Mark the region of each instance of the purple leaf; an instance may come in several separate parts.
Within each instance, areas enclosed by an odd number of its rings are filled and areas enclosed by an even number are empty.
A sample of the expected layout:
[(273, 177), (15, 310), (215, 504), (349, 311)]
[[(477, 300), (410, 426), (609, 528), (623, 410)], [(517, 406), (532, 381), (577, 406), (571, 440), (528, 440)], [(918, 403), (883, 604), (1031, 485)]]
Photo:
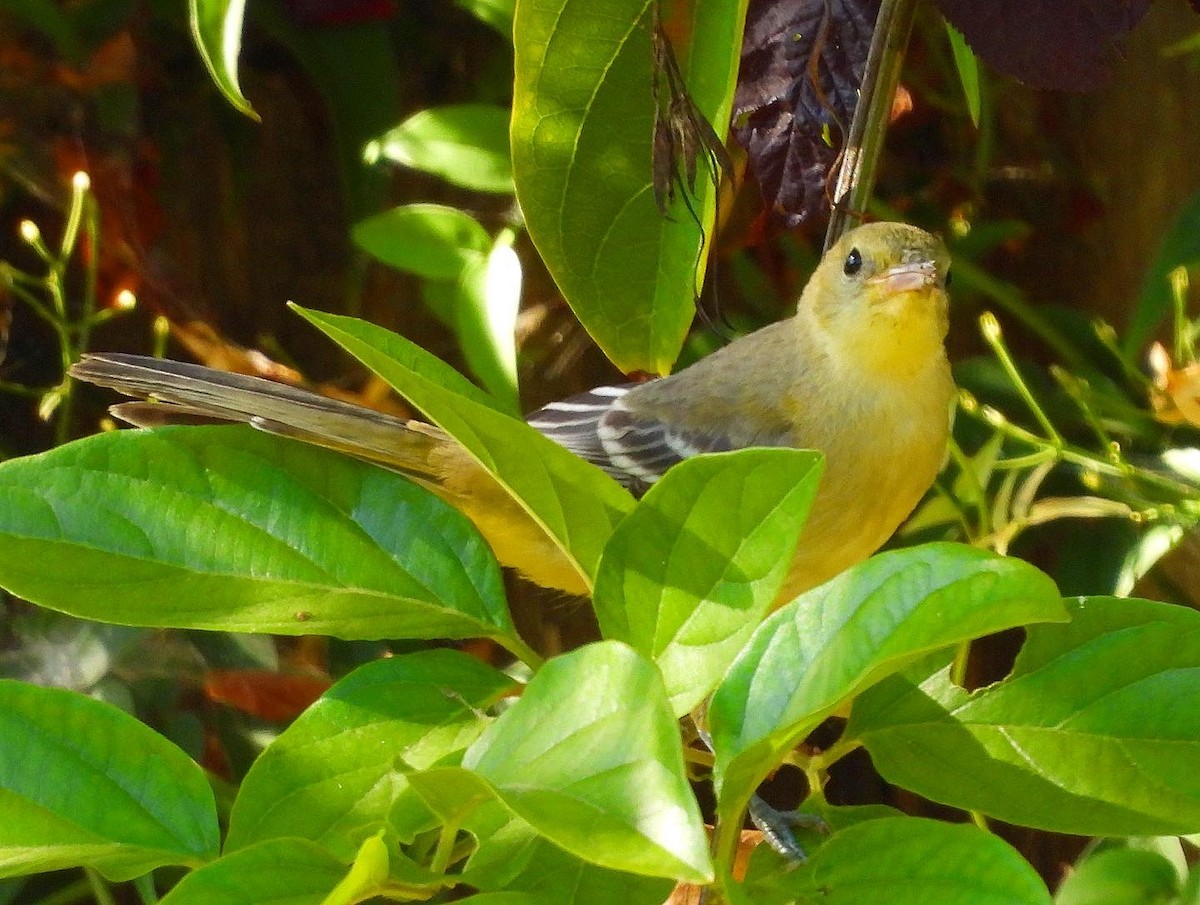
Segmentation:
[(733, 113), (734, 137), (746, 150), (766, 203), (789, 227), (828, 210), (826, 183), (855, 108), (880, 0), (750, 0)]
[(991, 0), (937, 0), (944, 15), (960, 31), (977, 55), (998, 71), (1039, 88), (1076, 91), (1091, 91), (1105, 84), (1111, 75), (1110, 65), (1119, 50), (1121, 39), (1132, 30), (1148, 9), (1151, 0), (1021, 0), (1005, 4)]

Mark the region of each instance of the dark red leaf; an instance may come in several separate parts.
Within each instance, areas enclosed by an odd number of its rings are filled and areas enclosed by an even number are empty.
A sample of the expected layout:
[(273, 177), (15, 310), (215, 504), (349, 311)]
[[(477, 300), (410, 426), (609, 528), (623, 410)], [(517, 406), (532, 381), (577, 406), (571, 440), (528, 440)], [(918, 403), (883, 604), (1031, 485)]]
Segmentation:
[(791, 227), (828, 209), (826, 182), (851, 119), (861, 83), (879, 4), (878, 0), (750, 0), (733, 112), (734, 137), (748, 152), (749, 162), (770, 208)]
[(1088, 92), (1103, 85), (1111, 77), (1110, 65), (1125, 35), (1132, 30), (1148, 9), (1151, 0), (1022, 0), (1006, 4), (993, 0), (937, 0), (945, 16), (961, 32), (976, 54), (993, 68), (1038, 88)]
[(332, 683), (327, 677), (302, 674), (281, 674), (263, 670), (214, 670), (209, 671), (205, 680), (205, 693), (210, 700), (230, 706), (268, 721), (278, 722), (293, 719), (324, 693)]

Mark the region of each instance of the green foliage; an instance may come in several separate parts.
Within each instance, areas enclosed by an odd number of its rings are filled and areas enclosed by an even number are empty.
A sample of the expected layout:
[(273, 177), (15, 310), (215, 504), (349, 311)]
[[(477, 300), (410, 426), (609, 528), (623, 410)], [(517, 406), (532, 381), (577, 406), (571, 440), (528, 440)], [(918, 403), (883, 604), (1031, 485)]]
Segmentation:
[[(984, 320), (998, 363), (984, 374), (1028, 408), (1037, 432), (971, 403), (986, 436), (956, 456), (954, 481), (908, 527), (921, 537), (964, 537), (883, 553), (790, 602), (776, 598), (822, 471), (818, 455), (803, 450), (755, 449), (689, 458), (638, 500), (519, 420), (513, 332), (521, 289), (515, 216), (494, 232), (460, 208), (422, 202), (363, 217), (352, 232), (359, 249), (420, 280), (424, 301), (455, 333), (480, 388), (410, 341), (354, 318), (295, 308), (444, 430), (494, 479), (500, 502), (525, 515), (590, 596), (603, 640), (545, 658), (517, 629), (494, 557), (473, 525), (453, 507), (400, 475), (238, 426), (99, 435), (0, 466), (0, 587), (53, 610), (123, 625), (405, 641), (397, 655), (356, 666), (257, 751), (235, 785), (213, 779), (168, 738), (112, 706), (66, 691), (0, 680), (0, 877), (82, 867), (115, 881), (139, 878), (143, 891), (184, 871), (165, 903), (468, 901), (488, 905), (663, 901), (677, 881), (710, 885), (708, 894), (735, 903), (1046, 905), (1051, 896), (1028, 862), (985, 826), (988, 818), (1067, 833), (1124, 837), (1200, 833), (1200, 616), (1163, 603), (1100, 596), (1064, 599), (1048, 575), (1004, 553), (1024, 530), (1054, 518), (1170, 515), (1175, 530), (1200, 518), (1194, 479), (1129, 464), (1110, 431), (1153, 446), (1162, 432), (1110, 382), (1079, 333), (1043, 315), (971, 261), (1017, 233), (1009, 223), (983, 224), (959, 241), (961, 284), (1003, 306), (1095, 383), (1060, 376), (1059, 388), (1099, 453), (1065, 435), (1004, 345), (994, 319)], [(663, 215), (656, 209), (652, 145), (666, 102), (654, 68), (654, 3), (457, 1), (514, 42), (517, 86), (511, 119), (503, 108), (475, 102), (428, 108), (383, 131), (391, 57), (374, 25), (336, 37), (295, 27), (271, 5), (254, 14), (303, 58), (332, 107), (347, 187), (362, 179), (361, 153), (433, 175), (455, 188), (515, 197), (538, 251), (581, 321), (620, 368), (666, 371), (683, 343), (713, 226), (716, 188), (704, 176)], [(1188, 874), (1181, 842), (1127, 839), (1090, 850), (1056, 895), (1059, 905), (1196, 902), (1200, 874)], [(744, 4), (663, 6), (673, 42), (697, 108), (716, 124), (728, 121)], [(801, 864), (761, 845), (735, 882), (735, 846), (759, 783), (773, 773), (800, 773), (808, 788), (801, 809), (825, 827), (797, 833), (810, 858)], [(929, 820), (882, 807), (836, 808), (825, 797), (832, 769), (861, 748), (896, 788), (972, 814), (977, 826)], [(65, 317), (63, 277), (79, 231), (95, 221), (78, 186), (60, 249), (26, 238), (49, 267), (45, 279), (3, 271), (57, 325), (65, 364), (102, 316)], [(191, 1), (194, 37), (221, 92), (248, 113), (237, 79), (242, 3)], [(1168, 236), (1134, 317), (1133, 345), (1170, 312), (1166, 274), (1195, 263), (1192, 204)], [(961, 682), (973, 642), (1010, 629), (1025, 636), (1011, 673), (973, 690)], [(487, 638), (519, 660), (508, 675), (461, 651), (412, 643)], [(952, 50), (971, 116), (985, 129), (975, 56), (951, 29)], [(1086, 474), (1091, 495), (1038, 496), (1057, 465)], [(22, 14), (65, 45), (61, 19), (25, 2)], [(692, 786), (709, 783), (716, 795), (708, 816)], [(48, 407), (70, 395), (66, 386), (47, 389)], [(371, 86), (362, 104), (339, 103)]]
[[(849, 751), (864, 745), (891, 781), (931, 798), (999, 818), (1089, 834), (1181, 833), (1200, 827), (1200, 792), (1188, 748), (1200, 735), (1189, 701), (1200, 669), (1200, 617), (1160, 603), (1107, 599), (1062, 601), (1050, 579), (1029, 565), (962, 545), (934, 544), (879, 555), (759, 621), (774, 594), (812, 493), (817, 461), (801, 451), (751, 450), (697, 457), (636, 503), (611, 503), (609, 528), (594, 517), (609, 480), (587, 464), (541, 456), (527, 426), (496, 411), (473, 389), (397, 337), (351, 319), (303, 313), (411, 397), (487, 465), (527, 510), (566, 519), (589, 498), (594, 518), (558, 525), (564, 551), (598, 566), (597, 605), (608, 640), (539, 663), (513, 630), (499, 593), (496, 565), (464, 518), (399, 476), (244, 429), (191, 429), (103, 435), (0, 467), (6, 521), (0, 583), (50, 605), (117, 621), (340, 635), (490, 635), (537, 669), (511, 707), (490, 712), (514, 681), (462, 654), (432, 650), (365, 665), (342, 680), (265, 749), (236, 792), (224, 855), (216, 858), (213, 820), (185, 756), (130, 718), (66, 692), (5, 685), (39, 729), (18, 722), (6, 730), (44, 745), (35, 777), (24, 758), (5, 769), (5, 795), (30, 815), (8, 823), (4, 858), (13, 873), (79, 864), (122, 878), (163, 863), (204, 864), (172, 892), (173, 900), (246, 901), (268, 894), (300, 901), (356, 901), (367, 895), (430, 898), (449, 885), (536, 896), (538, 901), (580, 901), (548, 872), (566, 871), (593, 895), (661, 902), (665, 881), (720, 881), (734, 901), (783, 901), (821, 889), (878, 902), (887, 888), (953, 884), (955, 901), (1046, 901), (1046, 892), (1011, 848), (983, 831), (898, 816), (840, 825), (798, 873), (760, 857), (742, 886), (727, 877), (741, 816), (759, 780), (790, 762), (817, 778)], [(152, 793), (162, 824), (190, 829), (139, 834), (88, 825), (132, 767), (94, 742), (106, 733), (128, 755), (159, 748)], [(715, 687), (708, 713), (716, 756), (717, 836), (711, 862), (675, 718)], [(1010, 677), (970, 693), (947, 677), (956, 648), (975, 638), (1020, 625), (1030, 637)], [(792, 750), (824, 717), (849, 710), (852, 715), (837, 746), (806, 758)], [(62, 831), (54, 851), (30, 857), (49, 821), (105, 837), (101, 850)], [(71, 764), (83, 752), (98, 775), (82, 788)], [(101, 728), (81, 731), (73, 707)]]
[(198, 865), (217, 856), (218, 828), (213, 796), (199, 767), (186, 755), (139, 721), (114, 707), (67, 691), (0, 679), (0, 729), (6, 742), (0, 749), (0, 797), (6, 817), (0, 830), (0, 877), (86, 864), (114, 880), (130, 879), (161, 865)]
[(382, 159), (437, 175), (456, 185), (477, 191), (512, 194), (514, 188), (508, 140), (509, 111), (496, 106), (477, 104), (463, 104), (419, 111), (366, 147), (365, 154), (369, 163)]
[[(645, 89), (657, 78), (652, 68), (651, 35), (656, 5), (642, 0), (618, 0), (599, 7), (587, 0), (561, 0), (550, 3), (519, 3), (515, 22), (516, 84), (511, 133), (516, 190), (528, 228), (545, 263), (584, 326), (619, 369), (666, 373), (677, 357), (693, 315), (693, 300), (703, 274), (702, 246), (714, 223), (715, 187), (705, 177), (697, 180), (694, 198), (686, 204), (681, 198), (664, 218), (656, 207), (649, 167), (656, 114), (653, 95)], [(695, 75), (689, 86), (698, 107), (712, 122), (728, 121), (744, 4), (718, 4), (684, 24), (690, 54), (684, 70)]]
[(489, 636), (512, 644), (513, 632), (494, 559), (466, 518), (445, 503), (396, 476), (331, 453), (272, 441), (243, 427), (213, 429), (173, 428), (145, 436), (116, 432), (4, 464), (0, 479), (5, 504), (0, 513), (0, 557), (7, 587), (30, 600), (74, 615), (126, 624), (301, 634), (321, 632), (348, 638)]

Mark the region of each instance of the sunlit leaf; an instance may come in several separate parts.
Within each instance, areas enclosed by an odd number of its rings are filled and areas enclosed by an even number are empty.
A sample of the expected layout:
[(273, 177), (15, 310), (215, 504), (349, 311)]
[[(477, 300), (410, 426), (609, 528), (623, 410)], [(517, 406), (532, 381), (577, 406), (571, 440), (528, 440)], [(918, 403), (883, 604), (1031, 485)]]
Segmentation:
[(437, 175), (456, 185), (482, 192), (509, 193), (514, 191), (508, 136), (510, 112), (503, 108), (480, 104), (465, 104), (425, 109), (416, 113), (375, 141), (368, 143), (365, 153), (368, 163), (381, 159)]
[(218, 830), (213, 793), (200, 767), (167, 740), (124, 711), (74, 692), (0, 679), (0, 811), (0, 877), (82, 866), (92, 867), (113, 880), (127, 880), (164, 865), (198, 865), (217, 856)]
[(323, 633), (352, 638), (513, 636), (499, 571), (489, 549), (464, 515), (402, 477), (354, 459), (238, 427), (178, 427), (97, 435), (45, 453), (0, 464), (0, 584), (36, 603), (84, 617), (125, 624), (299, 634)]
[(238, 57), (240, 52), (245, 0), (189, 0), (190, 24), (194, 41), (204, 63), (220, 91), (235, 108), (255, 120), (260, 118), (243, 94), (238, 79)]
[(1078, 835), (1151, 835), (1196, 832), (1200, 827), (1200, 777), (1192, 766), (1200, 760), (1200, 709), (1190, 705), (1200, 693), (1200, 614), (1181, 607), (1147, 601), (1112, 598), (1080, 598), (1067, 601), (1072, 620), (1064, 625), (1030, 625), (1026, 642), (1009, 678), (972, 693), (954, 684), (942, 669), (887, 680), (857, 701), (846, 734), (861, 739), (884, 778), (926, 797), (1018, 824)]

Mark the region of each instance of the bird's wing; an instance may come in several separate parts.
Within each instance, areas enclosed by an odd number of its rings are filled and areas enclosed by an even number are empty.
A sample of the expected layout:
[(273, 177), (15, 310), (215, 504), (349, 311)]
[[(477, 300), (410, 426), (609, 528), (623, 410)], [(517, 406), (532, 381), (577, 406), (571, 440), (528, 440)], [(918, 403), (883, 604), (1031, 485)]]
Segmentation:
[(668, 468), (686, 458), (700, 453), (730, 450), (736, 446), (724, 435), (687, 430), (662, 420), (641, 416), (625, 402), (625, 396), (639, 385), (628, 385), (601, 387), (548, 405), (532, 413), (527, 420), (531, 426), (580, 457), (600, 467), (617, 481), (636, 493), (642, 492), (658, 480)]

